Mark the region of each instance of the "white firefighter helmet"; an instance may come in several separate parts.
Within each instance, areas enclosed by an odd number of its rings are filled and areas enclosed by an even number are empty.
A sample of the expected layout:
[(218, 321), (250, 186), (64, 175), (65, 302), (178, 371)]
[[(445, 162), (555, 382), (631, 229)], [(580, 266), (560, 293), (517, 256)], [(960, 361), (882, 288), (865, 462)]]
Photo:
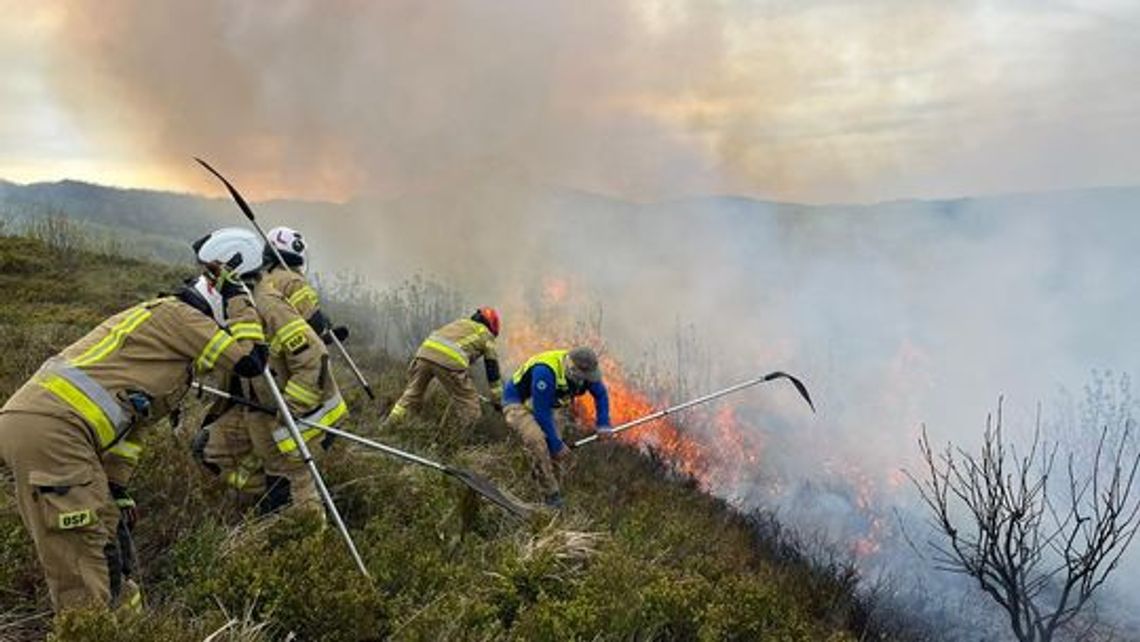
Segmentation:
[(220, 291), (204, 274), (193, 281), (190, 286), (193, 291), (203, 298), (209, 306), (212, 316), (219, 325), (225, 325), (225, 304), (223, 296)]
[(214, 276), (226, 277), (230, 276), (247, 277), (264, 268), (264, 258), (265, 242), (259, 235), (245, 228), (228, 227), (219, 229), (196, 241), (192, 246), (195, 250), (199, 263), (211, 268), (211, 272), (217, 271)]
[(270, 243), (281, 256), (289, 267), (298, 268), (304, 266), (307, 258), (307, 245), (301, 233), (295, 229), (283, 226), (271, 228), (267, 234)]

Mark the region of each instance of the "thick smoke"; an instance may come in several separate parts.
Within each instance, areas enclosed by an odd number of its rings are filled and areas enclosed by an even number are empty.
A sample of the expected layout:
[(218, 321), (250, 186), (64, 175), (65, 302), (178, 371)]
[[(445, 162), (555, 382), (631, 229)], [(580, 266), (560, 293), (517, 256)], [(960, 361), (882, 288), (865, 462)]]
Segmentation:
[[(551, 277), (575, 279), (603, 303), (606, 346), (630, 360), (691, 324), (714, 359), (708, 380), (724, 384), (777, 367), (802, 375), (818, 399), (819, 415), (810, 417), (787, 390), (769, 389), (739, 401), (785, 484), (778, 497), (747, 476), (725, 492), (746, 506), (775, 502), (789, 510), (806, 499), (797, 489), (833, 477), (868, 476), (891, 501), (913, 501), (897, 471), (915, 467), (916, 437), (925, 421), (935, 442), (974, 443), (999, 394), (1006, 394), (1009, 421), (1028, 428), (1040, 401), (1083, 384), (1093, 367), (1140, 373), (1140, 343), (1134, 339), (1140, 295), (1134, 260), (1140, 240), (1137, 190), (1108, 190), (944, 202), (905, 201), (876, 206), (799, 207), (692, 194), (733, 192), (806, 201), (854, 201), (920, 192), (971, 193), (1122, 180), (1136, 165), (1135, 75), (1139, 41), (1096, 13), (1023, 12), (991, 3), (867, 2), (855, 13), (842, 3), (440, 1), (237, 3), (119, 1), (67, 4), (56, 65), (58, 90), (88, 131), (185, 177), (192, 188), (217, 189), (188, 159), (206, 156), (255, 197), (326, 197), (346, 202), (336, 208), (269, 203), (264, 212), (310, 231), (321, 271), (355, 270), (379, 288), (422, 270), (460, 285), (474, 303), (505, 301)], [(842, 513), (824, 501), (816, 517)]]
[[(647, 37), (632, 3), (449, 2), (291, 2), (269, 11), (264, 5), (215, 1), (168, 6), (130, 1), (74, 5), (66, 14), (65, 40), (73, 47), (61, 61), (60, 87), (93, 123), (108, 123), (108, 109), (127, 110), (134, 122), (129, 131), (118, 122), (110, 135), (137, 141), (143, 153), (166, 166), (182, 166), (190, 153), (206, 154), (245, 177), (256, 193), (345, 197), (367, 193), (384, 195), (451, 190), (455, 183), (501, 174), (634, 193), (657, 194), (674, 182), (703, 174), (705, 188), (716, 185), (681, 133), (671, 131), (622, 101), (635, 98), (652, 102), (662, 93), (681, 92), (724, 54), (715, 28)], [(107, 98), (93, 105), (91, 95)]]
[(1140, 132), (1140, 89), (1132, 82), (1140, 66), (1140, 40), (1134, 37), (1140, 7), (1106, 0), (1073, 6), (1014, 3), (875, 0), (864, 2), (713, 2), (677, 0), (495, 1), (481, 0), (253, 3), (224, 0), (181, 3), (111, 0), (59, 4), (59, 31), (53, 39), (53, 84), (96, 146), (134, 152), (196, 190), (213, 189), (186, 161), (191, 154), (207, 155), (244, 176), (254, 195), (343, 199), (369, 194), (460, 193), (467, 184), (502, 175), (642, 200), (697, 193), (745, 193), (801, 202), (877, 200), (909, 195), (966, 194), (1130, 182), (1140, 169), (1132, 144)]

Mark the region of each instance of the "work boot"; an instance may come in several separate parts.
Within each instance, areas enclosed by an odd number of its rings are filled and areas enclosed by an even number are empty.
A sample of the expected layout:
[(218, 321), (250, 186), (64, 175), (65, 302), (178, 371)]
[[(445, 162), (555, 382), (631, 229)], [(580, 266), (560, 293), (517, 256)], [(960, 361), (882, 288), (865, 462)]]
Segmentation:
[(129, 578), (123, 578), (120, 593), (113, 598), (111, 606), (112, 610), (118, 610), (130, 612), (141, 612), (143, 605), (143, 596), (141, 588), (135, 581)]
[(407, 408), (401, 405), (398, 401), (392, 402), (389, 407), (381, 413), (385, 415), (384, 419), (381, 423), (381, 429), (389, 429), (398, 427), (404, 423), (408, 418), (409, 412)]
[(556, 510), (561, 510), (565, 507), (565, 503), (560, 493), (561, 492), (555, 492), (546, 496), (543, 503), (549, 508)]
[(257, 503), (256, 508), (258, 516), (264, 516), (281, 511), (292, 503), (291, 483), (287, 477), (273, 475), (266, 475), (267, 490)]

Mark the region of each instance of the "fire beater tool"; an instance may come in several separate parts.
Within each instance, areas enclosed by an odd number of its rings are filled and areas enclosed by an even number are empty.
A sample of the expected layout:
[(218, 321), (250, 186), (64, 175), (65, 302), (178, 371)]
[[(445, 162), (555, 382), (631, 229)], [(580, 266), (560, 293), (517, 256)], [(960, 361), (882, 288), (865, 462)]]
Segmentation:
[[(257, 222), (253, 211), (246, 201), (232, 184), (221, 174), (205, 161), (199, 158), (194, 159), (225, 185), (233, 199), (246, 217), (261, 236), (265, 239), (266, 243), (284, 269), (293, 270), (284, 260), (280, 253)], [(332, 342), (342, 355), (353, 374), (363, 387), (369, 398), (374, 401), (376, 397), (372, 388), (338, 337), (332, 332), (327, 333)]]
[[(506, 495), (489, 480), (472, 472), (454, 468), (346, 431), (322, 425), (299, 418), (298, 423), (321, 430), (407, 461), (433, 469), (455, 478), (486, 499), (516, 517), (524, 519), (530, 514), (531, 509)], [(203, 392), (223, 398), (254, 409), (272, 413), (272, 409), (247, 399), (232, 395), (226, 392), (199, 382), (194, 382), (193, 386)]]
[[(703, 396), (644, 416), (619, 425), (613, 429), (613, 435), (621, 432), (707, 402), (750, 387), (782, 378), (789, 380), (806, 402), (814, 414), (815, 408), (806, 387), (798, 378), (784, 372), (776, 371), (757, 378), (751, 379)], [(596, 433), (570, 444), (573, 449), (599, 439)]]

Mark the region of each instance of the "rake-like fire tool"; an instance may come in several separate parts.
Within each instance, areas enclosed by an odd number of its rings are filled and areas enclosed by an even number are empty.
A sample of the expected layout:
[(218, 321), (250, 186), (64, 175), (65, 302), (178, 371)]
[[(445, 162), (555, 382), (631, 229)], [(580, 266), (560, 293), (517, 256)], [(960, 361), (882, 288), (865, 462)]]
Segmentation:
[[(805, 385), (797, 378), (784, 372), (776, 371), (754, 379), (748, 380), (706, 395), (641, 417), (622, 424), (614, 428), (611, 433), (615, 434), (667, 416), (676, 412), (702, 404), (752, 386), (782, 378), (790, 381), (809, 406), (814, 414), (815, 408)], [(572, 443), (570, 448), (576, 448), (599, 439), (596, 433)]]

